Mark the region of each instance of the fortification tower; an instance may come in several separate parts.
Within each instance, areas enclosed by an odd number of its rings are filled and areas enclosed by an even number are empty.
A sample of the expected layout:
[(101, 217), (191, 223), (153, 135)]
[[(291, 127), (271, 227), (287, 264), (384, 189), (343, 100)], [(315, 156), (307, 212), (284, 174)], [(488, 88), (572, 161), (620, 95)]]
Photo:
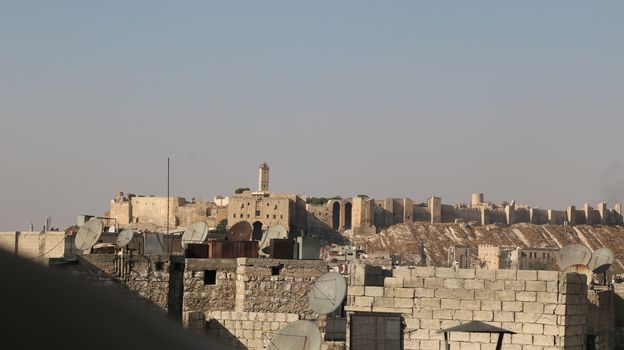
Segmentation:
[(266, 162), (264, 162), (260, 165), (259, 170), (258, 191), (261, 192), (268, 192), (269, 190), (269, 167)]
[(472, 196), (471, 204), (474, 206), (479, 206), (477, 205), (483, 204), (484, 200), (484, 194), (482, 193), (473, 193)]

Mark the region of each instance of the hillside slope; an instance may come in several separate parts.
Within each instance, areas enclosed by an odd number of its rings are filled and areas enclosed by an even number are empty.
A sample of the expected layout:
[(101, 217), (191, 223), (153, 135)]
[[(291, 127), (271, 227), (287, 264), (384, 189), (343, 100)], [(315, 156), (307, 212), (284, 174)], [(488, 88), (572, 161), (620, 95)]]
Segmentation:
[(603, 247), (608, 247), (614, 252), (615, 260), (613, 267), (613, 272), (618, 273), (624, 272), (624, 228), (619, 226), (588, 226), (584, 225), (574, 226), (519, 224), (508, 227), (500, 227), (496, 225), (477, 226), (473, 227), (463, 224), (403, 223), (386, 228), (376, 235), (348, 237), (355, 244), (367, 245), (369, 251), (388, 251), (401, 255), (405, 263), (415, 263), (421, 261), (421, 243), (423, 247), (428, 265), (441, 266), (447, 266), (448, 247), (459, 245), (465, 245), (470, 247), (473, 261), (477, 260), (478, 245), (485, 244), (504, 246), (533, 247), (560, 247), (573, 243), (581, 243), (593, 250)]

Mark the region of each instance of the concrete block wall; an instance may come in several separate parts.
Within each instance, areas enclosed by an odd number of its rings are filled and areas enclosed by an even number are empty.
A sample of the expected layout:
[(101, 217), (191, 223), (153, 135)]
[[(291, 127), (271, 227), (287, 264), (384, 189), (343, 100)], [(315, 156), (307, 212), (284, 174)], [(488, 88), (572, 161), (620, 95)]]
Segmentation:
[(614, 312), (614, 341), (616, 350), (624, 350), (624, 283), (618, 283), (613, 285), (614, 295), (613, 294)]
[(16, 236), (17, 232), (0, 232), (0, 249), (11, 253), (15, 253), (16, 251)]
[[(481, 270), (425, 267), (401, 268), (393, 270), (393, 277), (386, 277), (383, 286), (349, 285), (346, 311), (349, 319), (354, 312), (384, 312), (401, 314), (406, 326), (403, 332), (404, 349), (442, 349), (444, 342), (439, 330), (474, 320), (481, 321), (516, 332), (513, 336), (504, 338), (504, 348), (520, 350), (581, 349), (584, 344), (584, 311), (588, 291), (582, 287), (584, 280), (577, 274), (571, 279), (555, 271)], [(496, 340), (494, 336), (479, 334), (453, 333), (451, 337), (451, 349), (494, 349)], [(349, 344), (349, 325), (347, 331), (347, 344)]]
[(594, 286), (594, 289), (588, 290), (588, 297), (589, 303), (585, 306), (587, 307), (586, 316), (586, 330), (587, 334), (597, 335), (594, 341), (595, 349), (600, 350), (607, 350), (614, 349), (615, 314), (614, 303), (614, 292), (605, 286)]
[(58, 258), (64, 256), (66, 247), (65, 246), (66, 236), (64, 231), (52, 231), (38, 232), (0, 232), (0, 249), (31, 259), (35, 258), (42, 261), (51, 258)]
[[(275, 334), (288, 323), (299, 320), (299, 314), (283, 313), (269, 313), (225, 311), (213, 311), (205, 314), (206, 327), (206, 331), (211, 335), (218, 338), (222, 343), (230, 349), (240, 349), (259, 350), (264, 349)], [(198, 326), (198, 324), (191, 324), (191, 326)]]

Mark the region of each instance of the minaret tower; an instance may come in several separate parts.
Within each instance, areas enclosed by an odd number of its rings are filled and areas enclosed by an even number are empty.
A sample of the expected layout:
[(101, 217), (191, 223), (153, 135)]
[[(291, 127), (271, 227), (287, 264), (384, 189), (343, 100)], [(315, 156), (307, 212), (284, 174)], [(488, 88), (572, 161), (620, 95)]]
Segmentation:
[(258, 191), (261, 192), (268, 192), (269, 190), (269, 167), (266, 162), (264, 162), (260, 165), (259, 170), (259, 174)]

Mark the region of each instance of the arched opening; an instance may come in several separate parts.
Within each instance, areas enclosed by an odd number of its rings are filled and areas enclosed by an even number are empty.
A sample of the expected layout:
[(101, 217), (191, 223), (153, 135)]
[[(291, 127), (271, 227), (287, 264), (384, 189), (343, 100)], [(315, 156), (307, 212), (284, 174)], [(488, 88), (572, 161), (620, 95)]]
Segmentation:
[(350, 203), (346, 203), (345, 206), (345, 229), (351, 229), (352, 223), (352, 204)]
[(335, 231), (339, 229), (340, 221), (340, 205), (338, 202), (334, 202), (332, 208), (332, 227)]
[(257, 221), (253, 223), (252, 241), (253, 240), (258, 241), (262, 239), (262, 234), (263, 236), (262, 229), (263, 224), (259, 221)]

